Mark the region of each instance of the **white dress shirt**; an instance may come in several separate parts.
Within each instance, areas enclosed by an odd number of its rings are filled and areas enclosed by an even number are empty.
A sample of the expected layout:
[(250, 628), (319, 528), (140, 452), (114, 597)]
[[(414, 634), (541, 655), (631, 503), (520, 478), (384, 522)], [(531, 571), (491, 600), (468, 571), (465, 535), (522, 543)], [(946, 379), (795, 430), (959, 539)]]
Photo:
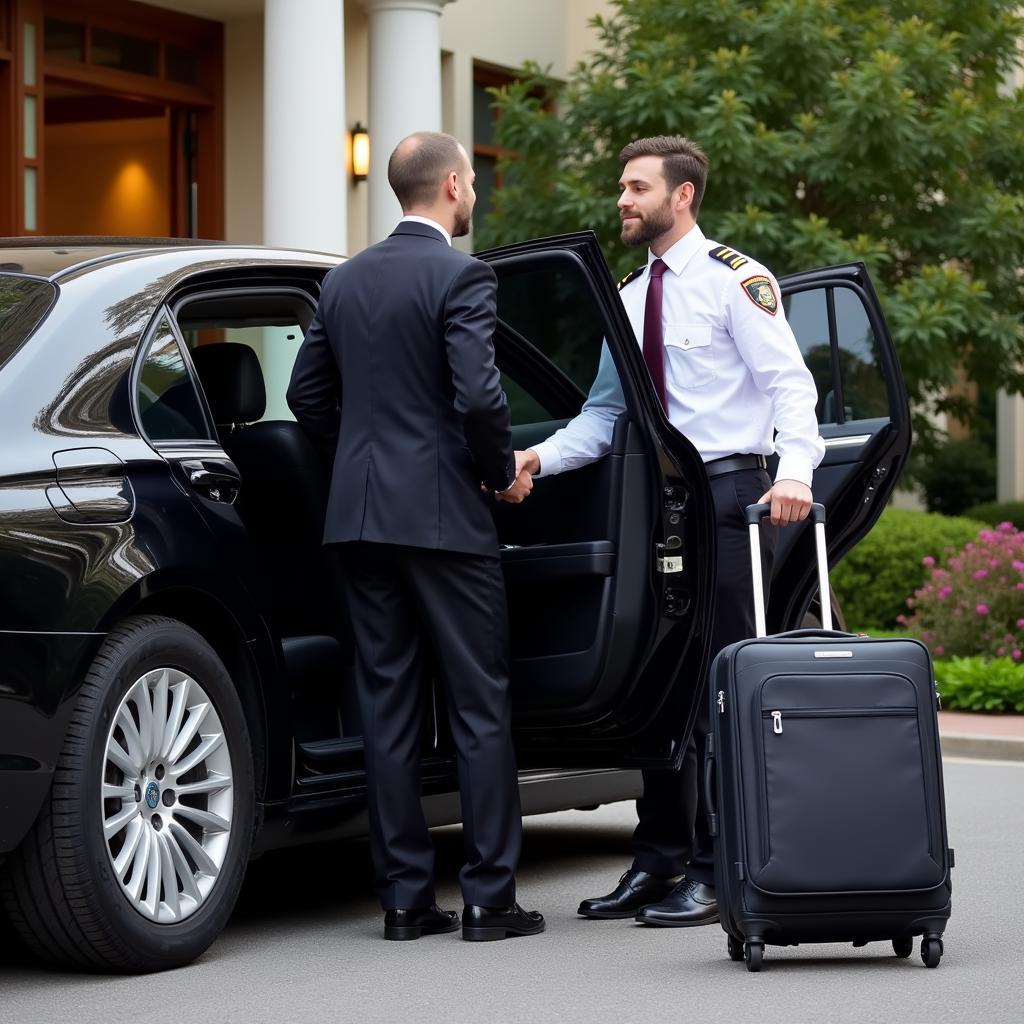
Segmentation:
[[(719, 247), (695, 225), (661, 257), (668, 267), (663, 277), (662, 314), (668, 420), (693, 444), (705, 462), (734, 454), (779, 454), (776, 479), (793, 479), (810, 486), (813, 472), (825, 453), (815, 414), (817, 391), (783, 311), (778, 282), (764, 266), (744, 256), (736, 269), (709, 254)], [(577, 468), (609, 452), (615, 421), (626, 406), (608, 345), (603, 346), (598, 373), (582, 411), (567, 426), (533, 448), (540, 460), (540, 476)], [(619, 291), (638, 342), (643, 337), (646, 297), (653, 254), (649, 252), (647, 267)], [(765, 292), (765, 278), (774, 294)]]
[(432, 219), (416, 215), (405, 215), (400, 219), (399, 223), (410, 222), (422, 224), (433, 228), (441, 233), (449, 246), (453, 245), (450, 233), (440, 224)]

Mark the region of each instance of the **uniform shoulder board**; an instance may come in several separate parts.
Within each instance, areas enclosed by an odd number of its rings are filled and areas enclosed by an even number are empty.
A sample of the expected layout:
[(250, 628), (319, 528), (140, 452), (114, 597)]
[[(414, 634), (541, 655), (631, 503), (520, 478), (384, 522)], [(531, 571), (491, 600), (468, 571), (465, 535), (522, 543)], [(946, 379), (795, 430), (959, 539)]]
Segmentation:
[(646, 263), (631, 271), (620, 280), (617, 287), (620, 290), (643, 273), (647, 267)]
[(725, 264), (734, 270), (738, 270), (745, 264), (749, 262), (747, 258), (729, 247), (722, 245), (713, 249), (708, 253), (711, 257)]

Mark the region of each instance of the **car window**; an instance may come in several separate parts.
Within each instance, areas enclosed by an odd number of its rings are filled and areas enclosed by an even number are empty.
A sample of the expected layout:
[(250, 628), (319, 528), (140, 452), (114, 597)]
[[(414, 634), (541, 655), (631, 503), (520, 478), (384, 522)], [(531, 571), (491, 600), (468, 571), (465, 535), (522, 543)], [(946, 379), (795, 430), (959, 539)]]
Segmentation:
[(0, 274), (0, 367), (4, 364), (27, 339), (41, 322), (51, 306), (56, 294), (56, 288), (46, 280), (10, 274)]
[(149, 347), (139, 375), (137, 401), (144, 434), (152, 441), (187, 440), (210, 440), (211, 436), (195, 384), (189, 372), (177, 339), (166, 317), (161, 321)]
[(304, 336), (303, 328), (297, 323), (283, 325), (246, 326), (242, 327), (207, 326), (201, 329), (183, 329), (183, 336), (190, 350), (200, 345), (228, 342), (245, 345), (255, 351), (263, 374), (267, 402), (263, 420), (295, 420), (286, 402), (286, 393), (293, 365)]
[(266, 395), (266, 408), (261, 420), (295, 420), (285, 400), (293, 366), (314, 311), (314, 300), (310, 294), (296, 288), (257, 292), (247, 288), (198, 297), (183, 304), (176, 311), (176, 323), (190, 351), (203, 346), (227, 343), (243, 345), (254, 351), (261, 368)]
[[(877, 342), (861, 298), (854, 290), (844, 287), (802, 290), (784, 297), (783, 304), (806, 363), (813, 375), (818, 393), (816, 410), (819, 424), (835, 424), (889, 416), (889, 405)], [(833, 314), (830, 328), (830, 306)]]
[(572, 407), (566, 409), (564, 388), (557, 396), (545, 394), (544, 375), (535, 365), (524, 369), (503, 353), (499, 338), (498, 364), (511, 409), (513, 425), (576, 415), (596, 376), (603, 339), (603, 319), (585, 272), (575, 261), (562, 256), (554, 255), (541, 263), (534, 259), (520, 266), (513, 262), (496, 266), (498, 281), (497, 311), (500, 325), (514, 336), (518, 345), (527, 347), (537, 359), (552, 363), (580, 392)]

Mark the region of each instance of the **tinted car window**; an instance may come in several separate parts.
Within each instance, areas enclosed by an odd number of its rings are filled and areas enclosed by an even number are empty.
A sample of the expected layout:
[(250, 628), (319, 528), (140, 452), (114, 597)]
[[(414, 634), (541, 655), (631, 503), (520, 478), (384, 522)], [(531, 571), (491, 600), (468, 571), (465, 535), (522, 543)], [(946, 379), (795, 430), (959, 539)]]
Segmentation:
[[(596, 375), (603, 343), (602, 317), (584, 270), (571, 261), (552, 258), (544, 268), (529, 264), (521, 271), (515, 265), (499, 267), (497, 306), (499, 320), (542, 354), (581, 390), (580, 406)], [(532, 395), (510, 375), (507, 367), (500, 366), (503, 386), (509, 399), (514, 425), (549, 419), (552, 413), (538, 396)]]
[[(879, 362), (877, 343), (861, 298), (852, 290), (840, 287), (812, 289), (795, 293), (783, 299), (787, 317), (796, 337), (805, 361), (815, 380), (818, 396), (816, 411), (819, 424), (833, 424), (888, 416), (889, 410), (885, 381)], [(834, 309), (835, 337), (830, 332), (828, 305), (831, 298)], [(841, 393), (842, 409), (838, 400)]]
[(865, 309), (859, 296), (849, 289), (839, 288), (833, 291), (834, 296), (845, 419), (861, 420), (888, 416), (890, 409), (877, 343)]
[(33, 332), (48, 312), (56, 293), (55, 287), (48, 282), (39, 279), (6, 274), (0, 274), (0, 367), (5, 363)]
[(138, 404), (144, 433), (152, 440), (210, 440), (210, 434), (195, 385), (189, 373), (177, 340), (168, 323), (164, 318), (151, 343), (140, 374), (138, 388)]

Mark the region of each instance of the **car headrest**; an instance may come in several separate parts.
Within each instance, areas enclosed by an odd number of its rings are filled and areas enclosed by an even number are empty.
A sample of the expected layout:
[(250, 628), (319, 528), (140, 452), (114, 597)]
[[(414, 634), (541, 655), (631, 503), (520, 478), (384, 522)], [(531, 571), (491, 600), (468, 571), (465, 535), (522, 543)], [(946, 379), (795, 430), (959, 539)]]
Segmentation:
[(192, 352), (192, 359), (206, 394), (216, 425), (250, 423), (261, 419), (266, 410), (266, 393), (262, 371), (255, 351), (247, 345), (233, 342), (223, 342), (197, 346)]

